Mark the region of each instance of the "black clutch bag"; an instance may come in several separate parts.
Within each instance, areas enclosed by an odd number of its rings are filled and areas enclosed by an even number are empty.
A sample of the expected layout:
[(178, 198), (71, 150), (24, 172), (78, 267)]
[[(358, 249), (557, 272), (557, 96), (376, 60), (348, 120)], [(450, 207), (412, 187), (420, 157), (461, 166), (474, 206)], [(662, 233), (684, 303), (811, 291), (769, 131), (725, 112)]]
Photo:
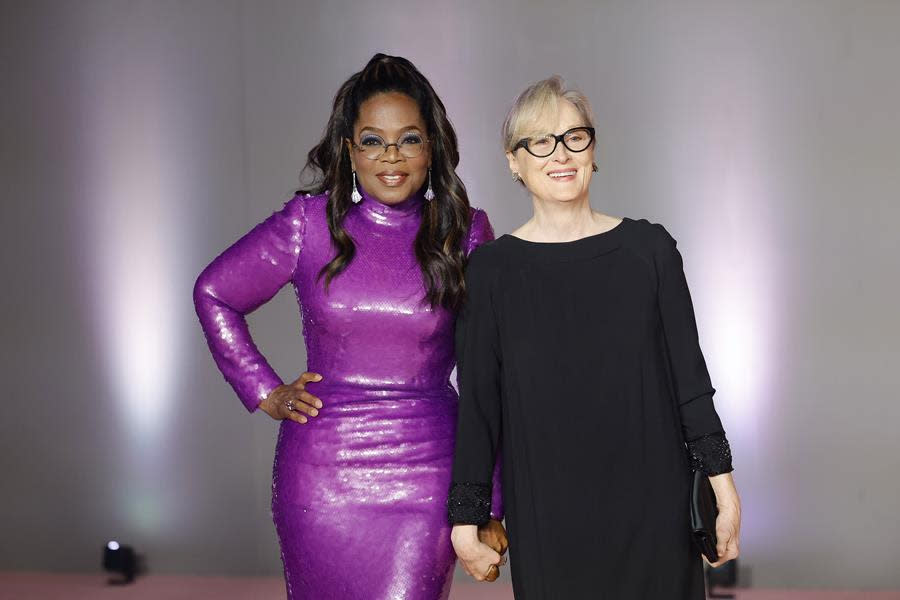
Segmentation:
[(690, 505), (692, 538), (695, 546), (707, 559), (711, 563), (717, 562), (718, 558), (716, 547), (717, 542), (715, 525), (718, 512), (715, 495), (708, 477), (700, 471), (694, 471), (691, 493), (691, 501)]

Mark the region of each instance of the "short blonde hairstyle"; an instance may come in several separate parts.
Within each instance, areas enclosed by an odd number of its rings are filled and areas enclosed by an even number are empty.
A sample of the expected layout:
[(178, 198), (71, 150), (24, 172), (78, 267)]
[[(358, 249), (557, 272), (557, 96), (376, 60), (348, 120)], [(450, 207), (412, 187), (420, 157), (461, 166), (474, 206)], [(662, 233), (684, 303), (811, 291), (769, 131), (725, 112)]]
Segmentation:
[(503, 123), (501, 133), (505, 152), (510, 152), (519, 140), (545, 131), (537, 131), (538, 123), (548, 115), (553, 116), (558, 113), (560, 100), (567, 100), (574, 105), (585, 121), (586, 126), (594, 127), (593, 112), (586, 96), (577, 89), (567, 87), (563, 78), (558, 75), (554, 75), (548, 78), (532, 84), (520, 94), (510, 109)]

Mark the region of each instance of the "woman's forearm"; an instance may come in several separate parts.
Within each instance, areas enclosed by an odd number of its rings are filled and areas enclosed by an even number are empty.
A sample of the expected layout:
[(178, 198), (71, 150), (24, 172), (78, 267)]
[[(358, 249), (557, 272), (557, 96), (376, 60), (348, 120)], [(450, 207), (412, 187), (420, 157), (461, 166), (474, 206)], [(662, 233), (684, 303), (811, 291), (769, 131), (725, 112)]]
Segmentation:
[(740, 512), (740, 499), (731, 472), (708, 477), (713, 488), (719, 510), (728, 509)]

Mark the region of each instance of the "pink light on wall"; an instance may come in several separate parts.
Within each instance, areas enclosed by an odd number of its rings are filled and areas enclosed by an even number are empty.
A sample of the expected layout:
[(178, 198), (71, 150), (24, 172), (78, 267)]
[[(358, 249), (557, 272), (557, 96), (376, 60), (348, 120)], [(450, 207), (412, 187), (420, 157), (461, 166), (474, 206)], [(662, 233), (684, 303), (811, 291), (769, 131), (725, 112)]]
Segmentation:
[(137, 68), (123, 80), (113, 73), (100, 86), (112, 88), (98, 95), (91, 130), (93, 136), (85, 148), (94, 160), (94, 183), (90, 195), (93, 204), (86, 213), (86, 235), (93, 247), (95, 308), (104, 341), (107, 370), (127, 421), (141, 439), (150, 440), (170, 408), (170, 393), (180, 352), (173, 317), (176, 313), (175, 283), (178, 264), (173, 238), (178, 226), (171, 204), (177, 195), (178, 184), (166, 145), (172, 136), (166, 116), (165, 98), (154, 80), (152, 69)]
[[(685, 259), (685, 268), (693, 295), (701, 341), (716, 391), (716, 405), (734, 450), (735, 477), (744, 502), (743, 540), (749, 553), (762, 550), (778, 539), (778, 513), (783, 510), (783, 500), (766, 490), (767, 473), (779, 460), (771, 454), (779, 423), (773, 416), (780, 391), (779, 371), (784, 360), (782, 324), (786, 317), (782, 221), (779, 209), (780, 166), (777, 162), (778, 118), (772, 111), (772, 93), (758, 49), (700, 24), (693, 44), (673, 38), (659, 70), (663, 85), (656, 103), (664, 108), (657, 121), (666, 173), (663, 183), (675, 235)], [(709, 45), (723, 49), (720, 54), (703, 51)]]
[[(152, 17), (140, 11), (120, 15), (117, 27), (98, 27), (87, 35), (80, 62), (84, 74), (79, 101), (84, 121), (85, 138), (81, 142), (89, 174), (81, 225), (91, 267), (85, 278), (109, 394), (119, 418), (117, 451), (124, 457), (117, 485), (118, 520), (145, 536), (159, 535), (161, 521), (173, 513), (169, 492), (158, 485), (171, 458), (165, 449), (175, 414), (176, 385), (181, 375), (184, 330), (179, 283), (185, 279), (178, 249), (183, 237), (181, 222), (188, 198), (184, 145), (190, 132), (179, 126), (178, 115), (184, 110), (186, 83), (178, 67), (177, 54)], [(93, 25), (89, 9), (83, 16), (86, 29)]]

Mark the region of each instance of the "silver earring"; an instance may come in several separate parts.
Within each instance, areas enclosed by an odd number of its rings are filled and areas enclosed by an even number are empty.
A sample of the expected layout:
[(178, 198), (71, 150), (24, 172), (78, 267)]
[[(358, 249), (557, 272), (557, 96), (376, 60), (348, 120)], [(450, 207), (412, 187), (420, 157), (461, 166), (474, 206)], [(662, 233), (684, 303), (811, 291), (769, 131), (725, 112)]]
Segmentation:
[(431, 168), (429, 166), (428, 175), (428, 186), (426, 191), (423, 197), (428, 201), (434, 200), (435, 196), (432, 186), (431, 172)]
[(512, 180), (517, 182), (521, 180), (521, 179), (518, 172), (512, 172)]
[(352, 178), (353, 183), (352, 188), (351, 199), (354, 204), (358, 204), (362, 199), (362, 197), (357, 187), (356, 176), (355, 170), (353, 171)]

